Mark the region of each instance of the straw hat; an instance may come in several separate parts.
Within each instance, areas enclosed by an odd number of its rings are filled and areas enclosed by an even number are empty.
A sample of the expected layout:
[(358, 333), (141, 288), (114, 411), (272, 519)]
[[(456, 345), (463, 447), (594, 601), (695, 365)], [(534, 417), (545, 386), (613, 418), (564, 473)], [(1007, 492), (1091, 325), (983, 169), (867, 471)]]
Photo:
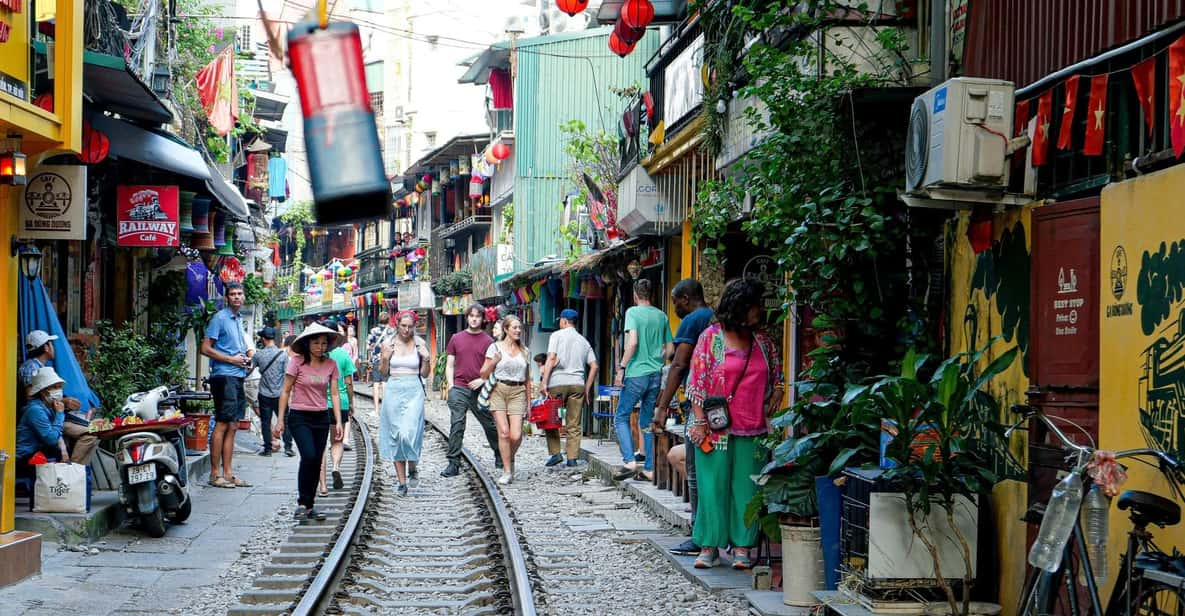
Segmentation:
[(28, 392), (30, 397), (35, 396), (44, 390), (55, 385), (64, 384), (64, 380), (60, 377), (52, 367), (42, 367), (33, 376)]
[(336, 331), (321, 325), (318, 323), (313, 323), (304, 329), (294, 341), (291, 346), (292, 350), (297, 353), (302, 354), (308, 352), (308, 343), (311, 338), (320, 335), (327, 335), (329, 338), (329, 346), (327, 350), (332, 350), (343, 343), (343, 336)]

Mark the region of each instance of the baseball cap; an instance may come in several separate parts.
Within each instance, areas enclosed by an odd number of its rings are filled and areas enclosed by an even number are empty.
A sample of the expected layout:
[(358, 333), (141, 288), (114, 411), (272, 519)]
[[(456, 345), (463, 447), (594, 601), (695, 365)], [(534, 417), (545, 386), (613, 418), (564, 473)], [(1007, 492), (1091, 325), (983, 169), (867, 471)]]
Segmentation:
[(574, 309), (569, 308), (561, 311), (559, 317), (573, 322), (579, 317), (578, 311)]
[(275, 328), (269, 326), (261, 329), (259, 333), (259, 337), (269, 340), (274, 340), (276, 337), (276, 332)]
[(53, 340), (57, 340), (59, 337), (55, 335), (51, 335), (42, 330), (34, 330), (28, 334), (25, 340), (26, 347), (31, 348), (38, 348)]

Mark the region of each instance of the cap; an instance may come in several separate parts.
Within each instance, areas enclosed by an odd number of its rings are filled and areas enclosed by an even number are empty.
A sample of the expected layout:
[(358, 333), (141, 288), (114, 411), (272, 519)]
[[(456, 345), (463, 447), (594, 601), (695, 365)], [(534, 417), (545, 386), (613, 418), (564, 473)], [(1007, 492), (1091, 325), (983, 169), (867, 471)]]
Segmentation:
[(561, 311), (559, 317), (567, 320), (573, 322), (579, 317), (579, 312), (574, 309), (569, 308)]
[(271, 340), (275, 340), (276, 336), (276, 331), (274, 327), (267, 326), (261, 329), (259, 333), (259, 336), (264, 339)]
[(34, 330), (28, 334), (25, 340), (25, 343), (28, 348), (32, 349), (40, 347), (51, 341), (59, 339), (59, 337), (55, 335), (51, 335), (42, 330)]

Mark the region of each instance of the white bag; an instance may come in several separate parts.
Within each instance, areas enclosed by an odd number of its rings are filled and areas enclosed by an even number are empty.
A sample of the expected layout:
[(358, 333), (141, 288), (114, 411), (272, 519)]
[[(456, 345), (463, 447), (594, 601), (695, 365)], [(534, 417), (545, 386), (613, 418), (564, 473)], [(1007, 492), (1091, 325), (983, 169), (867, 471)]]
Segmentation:
[(86, 466), (72, 463), (50, 463), (36, 466), (36, 479), (34, 491), (34, 511), (46, 513), (86, 513)]

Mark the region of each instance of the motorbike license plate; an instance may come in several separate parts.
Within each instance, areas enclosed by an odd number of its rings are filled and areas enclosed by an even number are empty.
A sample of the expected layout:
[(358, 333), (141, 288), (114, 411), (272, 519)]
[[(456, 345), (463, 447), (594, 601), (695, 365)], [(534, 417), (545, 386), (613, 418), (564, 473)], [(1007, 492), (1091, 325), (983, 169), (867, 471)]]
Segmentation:
[(156, 469), (154, 464), (147, 464), (143, 465), (135, 466), (129, 468), (129, 483), (133, 484), (137, 484), (155, 480), (157, 476)]

